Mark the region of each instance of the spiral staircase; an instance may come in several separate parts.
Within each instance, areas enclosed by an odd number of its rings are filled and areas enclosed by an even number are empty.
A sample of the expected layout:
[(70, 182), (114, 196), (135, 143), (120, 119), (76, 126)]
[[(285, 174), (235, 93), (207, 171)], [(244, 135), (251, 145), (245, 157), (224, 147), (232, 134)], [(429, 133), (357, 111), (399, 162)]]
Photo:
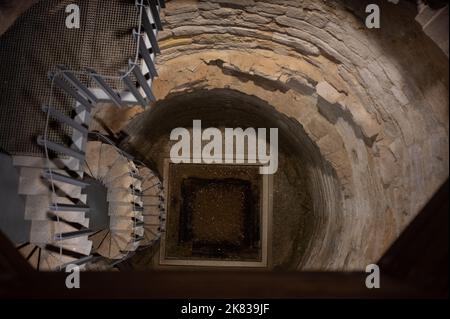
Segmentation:
[[(129, 257), (131, 253), (140, 247), (151, 245), (159, 239), (163, 220), (161, 213), (163, 208), (163, 199), (161, 184), (157, 176), (148, 168), (136, 165), (126, 157), (120, 154), (117, 149), (109, 144), (100, 142), (88, 142), (89, 155), (86, 159), (85, 173), (102, 182), (107, 188), (108, 211), (110, 218), (109, 227), (98, 231), (90, 237), (93, 243), (93, 250), (98, 254), (109, 259), (123, 259)], [(147, 214), (151, 214), (157, 218), (150, 223), (145, 219)]]
[[(35, 141), (44, 149), (45, 157), (13, 156), (13, 164), (20, 172), (18, 193), (25, 198), (25, 220), (31, 222), (30, 241), (16, 247), (34, 268), (45, 271), (61, 270), (71, 264), (79, 265), (81, 269), (107, 269), (132, 256), (137, 249), (145, 249), (157, 243), (164, 229), (164, 199), (161, 181), (156, 173), (121, 150), (106, 136), (89, 130), (93, 112), (98, 103), (109, 103), (121, 108), (138, 104), (145, 109), (155, 98), (151, 89), (152, 81), (157, 75), (155, 59), (160, 52), (157, 41), (158, 31), (163, 30), (159, 13), (166, 6), (162, 0), (135, 0), (140, 22), (129, 36), (135, 39), (138, 53), (135, 60), (130, 59), (128, 70), (119, 73), (116, 79), (120, 81), (126, 89), (121, 91), (112, 86), (110, 79), (89, 68), (82, 72), (72, 71), (63, 65), (58, 65), (55, 72), (48, 73), (52, 88), (73, 99), (73, 116), (67, 116), (52, 105), (52, 98), (41, 108), (47, 118), (46, 130)], [(106, 188), (109, 223), (99, 228), (91, 222), (93, 212), (88, 205), (88, 195), (85, 191), (90, 181), (96, 181)], [(51, 120), (57, 122), (69, 132), (69, 144), (52, 141), (48, 131)], [(89, 81), (82, 80), (82, 76), (87, 76)]]

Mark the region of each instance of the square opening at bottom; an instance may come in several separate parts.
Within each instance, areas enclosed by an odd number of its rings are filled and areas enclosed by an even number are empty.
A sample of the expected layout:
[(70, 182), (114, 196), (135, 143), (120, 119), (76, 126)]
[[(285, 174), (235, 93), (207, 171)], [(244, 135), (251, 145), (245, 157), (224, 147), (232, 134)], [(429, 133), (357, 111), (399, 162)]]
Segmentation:
[(267, 224), (265, 216), (264, 189), (263, 175), (259, 175), (259, 166), (253, 165), (193, 164), (176, 164), (167, 162), (165, 175), (167, 202), (167, 210), (166, 233), (163, 237), (160, 263), (175, 265), (244, 266), (264, 266), (266, 261), (266, 254)]

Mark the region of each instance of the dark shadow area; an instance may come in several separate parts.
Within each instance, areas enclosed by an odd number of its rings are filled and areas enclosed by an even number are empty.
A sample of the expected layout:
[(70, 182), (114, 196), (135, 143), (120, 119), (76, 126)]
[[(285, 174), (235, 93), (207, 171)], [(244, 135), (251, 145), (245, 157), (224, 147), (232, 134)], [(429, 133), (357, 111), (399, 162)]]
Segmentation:
[(13, 166), (12, 158), (7, 155), (0, 153), (0, 203), (1, 207), (0, 222), (1, 229), (10, 240), (16, 244), (24, 243), (29, 241), (31, 222), (25, 220), (24, 216), (25, 210), (25, 197), (18, 195), (19, 183), (19, 172), (17, 168)]
[(108, 212), (109, 208), (107, 198), (107, 188), (99, 181), (91, 177), (85, 176), (84, 180), (90, 184), (83, 191), (84, 194), (87, 194), (87, 206), (91, 207), (88, 214), (89, 220), (90, 229), (96, 231), (109, 228), (110, 222), (110, 218)]
[(240, 165), (229, 165), (171, 164), (169, 181), (170, 193), (168, 212), (166, 236), (166, 258), (205, 260), (249, 261), (261, 261), (261, 224), (260, 198), (261, 176), (256, 166)]

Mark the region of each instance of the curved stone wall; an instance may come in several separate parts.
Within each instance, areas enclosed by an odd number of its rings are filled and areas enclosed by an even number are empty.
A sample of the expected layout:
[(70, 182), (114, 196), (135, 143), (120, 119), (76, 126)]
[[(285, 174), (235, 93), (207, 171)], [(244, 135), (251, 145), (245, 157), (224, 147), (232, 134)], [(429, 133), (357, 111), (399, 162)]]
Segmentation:
[[(199, 90), (189, 93), (171, 95), (158, 102), (152, 110), (137, 118), (129, 125), (127, 132), (130, 136), (125, 143), (130, 149), (128, 151), (138, 155), (146, 162), (152, 163), (157, 171), (163, 172), (165, 160), (170, 157), (170, 148), (175, 142), (168, 139), (172, 129), (178, 127), (192, 128), (192, 121), (200, 118), (203, 128), (212, 127), (270, 128), (276, 126), (279, 130), (279, 163), (277, 172), (273, 176), (273, 212), (270, 246), (271, 256), (269, 264), (272, 268), (294, 269), (307, 261), (314, 243), (322, 241), (322, 230), (330, 226), (335, 230), (342, 228), (342, 208), (340, 200), (340, 192), (335, 174), (328, 163), (322, 157), (318, 149), (308, 137), (298, 122), (278, 112), (275, 108), (259, 98), (228, 89), (214, 89), (210, 90)], [(329, 231), (328, 235), (337, 239), (338, 231)], [(330, 245), (326, 249), (333, 249)], [(330, 210), (333, 214), (329, 215)]]
[[(158, 60), (159, 77), (154, 84), (154, 93), (160, 101), (172, 94), (214, 89), (229, 89), (262, 99), (302, 127), (306, 135), (298, 138), (311, 141), (332, 171), (328, 176), (312, 168), (308, 178), (316, 188), (311, 193), (319, 193), (326, 200), (315, 205), (326, 210), (326, 222), (312, 243), (306, 260), (299, 266), (303, 269), (362, 269), (369, 263), (377, 260), (433, 193), (448, 176), (448, 60), (433, 42), (426, 37), (414, 20), (416, 9), (414, 4), (402, 1), (396, 5), (381, 0), (382, 28), (369, 30), (364, 27), (365, 7), (363, 1), (293, 1), (169, 0), (164, 14), (165, 30), (160, 36), (163, 53)], [(331, 199), (337, 195), (342, 212), (335, 208)], [(333, 216), (338, 216), (339, 226), (333, 223)]]

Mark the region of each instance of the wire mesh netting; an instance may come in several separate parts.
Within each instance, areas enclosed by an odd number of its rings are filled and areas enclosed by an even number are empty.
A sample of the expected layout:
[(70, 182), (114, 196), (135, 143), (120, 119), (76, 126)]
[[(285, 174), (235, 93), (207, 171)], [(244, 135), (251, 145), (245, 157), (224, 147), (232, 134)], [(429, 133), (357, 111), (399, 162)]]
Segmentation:
[[(107, 1), (93, 0), (77, 0), (80, 11), (80, 29), (68, 29), (65, 22), (68, 15), (66, 11), (67, 5), (72, 4), (73, 0), (49, 0), (39, 2), (29, 10), (4, 34), (0, 38), (0, 147), (10, 153), (16, 155), (43, 155), (43, 149), (36, 144), (36, 136), (44, 133), (46, 116), (41, 110), (41, 105), (49, 103), (51, 83), (47, 76), (49, 71), (54, 71), (57, 64), (65, 64), (70, 70), (84, 71), (86, 67), (94, 68), (99, 74), (107, 76), (119, 76), (118, 72), (128, 70), (128, 59), (134, 59), (136, 52), (136, 45), (131, 31), (138, 26), (139, 14), (134, 1), (114, 0)], [(75, 101), (56, 87), (53, 91), (52, 106), (70, 116)], [(53, 122), (49, 129), (49, 139), (56, 142), (65, 143), (69, 137), (69, 130)], [(107, 79), (108, 84), (117, 89), (124, 89), (121, 80)], [(84, 84), (95, 87), (94, 83), (85, 75), (76, 75)]]

